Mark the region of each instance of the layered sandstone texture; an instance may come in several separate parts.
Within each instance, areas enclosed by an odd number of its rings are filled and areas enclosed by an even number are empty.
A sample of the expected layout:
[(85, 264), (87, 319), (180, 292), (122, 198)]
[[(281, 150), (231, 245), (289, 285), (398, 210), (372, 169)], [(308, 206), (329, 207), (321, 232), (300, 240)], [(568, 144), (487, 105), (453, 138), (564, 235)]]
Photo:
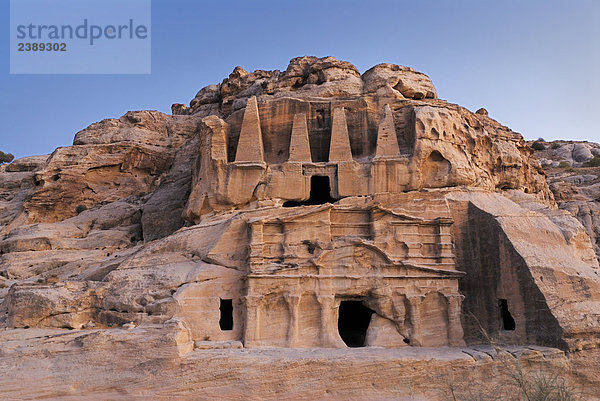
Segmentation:
[(548, 142), (540, 140), (530, 142), (531, 147), (535, 150), (535, 155), (547, 174), (547, 181), (559, 208), (569, 212), (580, 221), (592, 241), (596, 253), (600, 259), (600, 203), (600, 153), (600, 145), (591, 142), (558, 141)]
[[(2, 398), (45, 398), (177, 399), (443, 399), (455, 376), (463, 384), (495, 375), (506, 366), (490, 343), (503, 344), (517, 364), (560, 372), (584, 388), (591, 400), (600, 390), (597, 372), (600, 337), (600, 280), (594, 218), (584, 219), (564, 202), (591, 200), (564, 198), (521, 136), (490, 118), (483, 109), (475, 113), (440, 99), (429, 77), (408, 67), (382, 63), (361, 74), (352, 64), (332, 58), (303, 57), (292, 59), (286, 71), (246, 71), (238, 66), (222, 83), (201, 89), (189, 105), (175, 104), (172, 115), (143, 110), (95, 123), (76, 134), (73, 146), (56, 149), (51, 155), (26, 157), (0, 167), (0, 354), (4, 361), (0, 384)], [(567, 156), (582, 164), (591, 158), (573, 145)], [(480, 395), (491, 389), (476, 385)]]

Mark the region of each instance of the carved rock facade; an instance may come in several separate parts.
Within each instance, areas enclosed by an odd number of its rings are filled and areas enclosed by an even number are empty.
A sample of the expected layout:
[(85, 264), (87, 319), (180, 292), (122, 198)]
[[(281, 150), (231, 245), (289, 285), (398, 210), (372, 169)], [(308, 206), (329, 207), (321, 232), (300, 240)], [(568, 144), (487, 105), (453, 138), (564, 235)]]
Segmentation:
[[(319, 352), (325, 360), (335, 348), (366, 346), (393, 348), (394, 358), (428, 358), (426, 347), (467, 347), (486, 342), (481, 329), (498, 342), (529, 347), (554, 346), (573, 354), (573, 360), (585, 367), (600, 343), (600, 279), (597, 259), (585, 228), (573, 217), (557, 208), (543, 171), (522, 137), (489, 117), (440, 100), (428, 76), (408, 68), (382, 63), (361, 75), (352, 64), (331, 58), (294, 58), (285, 71), (245, 71), (239, 67), (220, 84), (201, 89), (189, 105), (173, 105), (173, 116), (143, 110), (94, 124), (77, 134), (73, 146), (58, 149), (50, 156), (22, 158), (0, 168), (0, 327), (9, 342), (33, 329), (53, 336), (66, 329), (104, 338), (106, 350), (114, 349), (112, 340), (137, 351), (146, 340), (166, 349), (156, 367), (187, 366), (196, 369), (202, 359), (226, 355), (251, 366), (267, 347), (277, 347), (285, 356)], [(367, 364), (387, 356), (370, 347), (363, 355)], [(457, 348), (480, 359), (484, 353), (468, 348)], [(276, 366), (280, 362), (267, 356), (261, 363)], [(28, 333), (23, 347), (36, 343)], [(600, 389), (596, 377), (586, 385)], [(392, 387), (379, 395), (391, 398)], [(160, 342), (160, 333), (167, 333), (168, 341)]]

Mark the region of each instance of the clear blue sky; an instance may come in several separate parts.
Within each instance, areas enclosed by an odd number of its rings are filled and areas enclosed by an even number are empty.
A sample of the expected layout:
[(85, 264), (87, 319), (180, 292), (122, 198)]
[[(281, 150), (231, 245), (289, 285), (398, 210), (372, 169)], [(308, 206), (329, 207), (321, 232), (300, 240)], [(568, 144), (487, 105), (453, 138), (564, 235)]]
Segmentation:
[(378, 63), (387, 62), (410, 66), (429, 74), (442, 98), (474, 110), (485, 106), (493, 118), (530, 138), (592, 140), (600, 142), (600, 0), (546, 0), (348, 1), (248, 1), (152, 0), (152, 75), (9, 75), (9, 6), (7, 0), (2, 0), (0, 11), (2, 25), (0, 87), (0, 149), (20, 156), (51, 153), (57, 146), (70, 146), (75, 132), (101, 119), (120, 116), (129, 110), (152, 109), (170, 113), (171, 103), (188, 103), (201, 87), (224, 80), (237, 64), (250, 71), (256, 69), (285, 69), (290, 59), (300, 55), (332, 56), (352, 62), (361, 72)]

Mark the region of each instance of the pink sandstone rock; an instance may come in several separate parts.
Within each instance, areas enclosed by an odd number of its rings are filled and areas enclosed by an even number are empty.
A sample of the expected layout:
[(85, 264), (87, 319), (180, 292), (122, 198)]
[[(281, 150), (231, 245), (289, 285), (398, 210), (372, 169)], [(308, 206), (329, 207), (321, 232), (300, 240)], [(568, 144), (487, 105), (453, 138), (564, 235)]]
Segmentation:
[[(246, 71), (239, 66), (222, 83), (201, 89), (189, 105), (173, 105), (174, 116), (145, 110), (96, 123), (76, 134), (73, 146), (58, 149), (50, 155), (21, 159), (0, 167), (0, 341), (2, 397), (141, 399), (196, 398), (261, 399), (389, 399), (394, 397), (440, 399), (452, 377), (486, 395), (496, 385), (515, 390), (497, 374), (509, 352), (519, 362), (568, 374), (595, 399), (600, 383), (593, 373), (600, 343), (600, 273), (593, 243), (595, 222), (580, 217), (582, 223), (556, 205), (585, 192), (579, 188), (551, 192), (546, 174), (521, 136), (481, 112), (474, 113), (438, 98), (430, 78), (407, 67), (381, 63), (361, 75), (352, 64), (332, 58), (301, 57), (292, 60), (286, 71)], [(579, 147), (573, 159), (589, 156)]]

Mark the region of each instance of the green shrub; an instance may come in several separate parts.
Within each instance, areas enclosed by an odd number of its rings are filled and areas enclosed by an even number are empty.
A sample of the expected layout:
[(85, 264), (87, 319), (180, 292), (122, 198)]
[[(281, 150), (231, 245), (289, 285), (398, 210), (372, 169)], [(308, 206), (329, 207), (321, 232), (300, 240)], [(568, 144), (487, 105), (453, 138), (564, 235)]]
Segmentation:
[(561, 144), (557, 142), (556, 142), (552, 144), (551, 147), (553, 149), (557, 149), (561, 147)]
[(600, 166), (600, 157), (598, 156), (594, 156), (593, 158), (583, 163), (583, 167), (596, 167)]
[(538, 141), (533, 142), (532, 146), (531, 144), (532, 149), (537, 150), (535, 151), (540, 151), (545, 149), (545, 147), (544, 143), (543, 143), (538, 140)]
[(558, 168), (567, 168), (571, 167), (570, 163), (569, 163), (565, 161), (561, 161), (558, 166)]
[(75, 210), (77, 214), (79, 214), (87, 210), (87, 207), (85, 205), (81, 204), (77, 206)]
[(1, 151), (0, 152), (0, 164), (2, 164), (6, 162), (10, 162), (14, 159), (14, 155), (13, 155), (9, 153), (8, 154)]

